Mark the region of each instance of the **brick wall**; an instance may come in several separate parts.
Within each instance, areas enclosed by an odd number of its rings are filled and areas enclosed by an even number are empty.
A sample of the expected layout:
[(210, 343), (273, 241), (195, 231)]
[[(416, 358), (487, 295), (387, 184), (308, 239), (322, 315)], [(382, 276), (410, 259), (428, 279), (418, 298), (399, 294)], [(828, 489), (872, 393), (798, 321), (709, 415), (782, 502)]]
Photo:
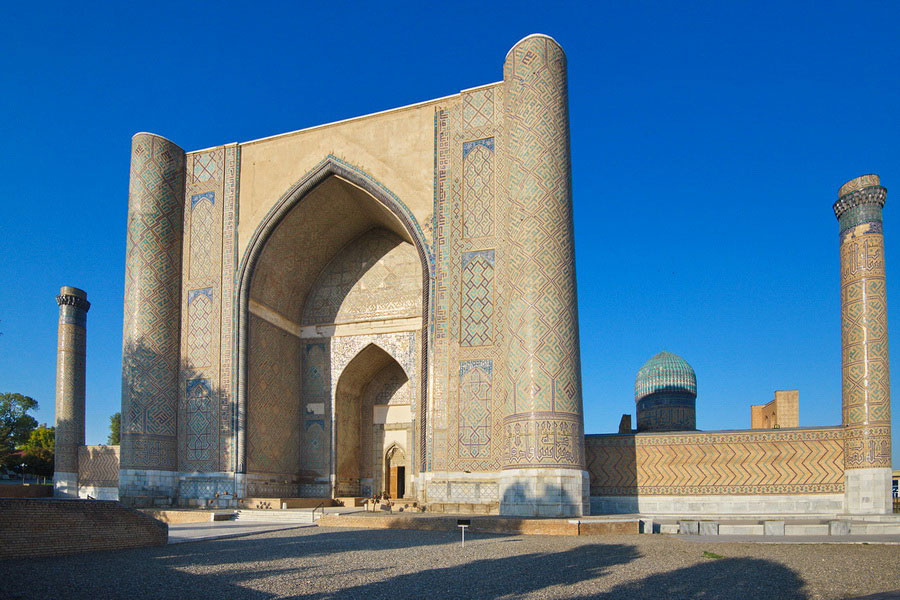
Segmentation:
[(128, 508), (115, 501), (51, 499), (0, 498), (0, 559), (46, 556), (147, 546), (166, 545), (168, 536), (168, 525), (149, 516)]
[(0, 498), (34, 498), (51, 497), (53, 494), (53, 485), (7, 484), (2, 484), (0, 487)]

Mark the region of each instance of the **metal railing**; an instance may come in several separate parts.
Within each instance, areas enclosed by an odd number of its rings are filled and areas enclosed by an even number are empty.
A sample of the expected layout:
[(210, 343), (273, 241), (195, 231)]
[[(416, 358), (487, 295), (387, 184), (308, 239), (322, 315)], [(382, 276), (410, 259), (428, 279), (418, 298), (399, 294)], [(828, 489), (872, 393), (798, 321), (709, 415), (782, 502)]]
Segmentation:
[(325, 501), (321, 502), (313, 509), (312, 514), (312, 519), (314, 523), (316, 521), (316, 517), (315, 515), (317, 510), (320, 508), (322, 509), (321, 516), (325, 514), (324, 513)]

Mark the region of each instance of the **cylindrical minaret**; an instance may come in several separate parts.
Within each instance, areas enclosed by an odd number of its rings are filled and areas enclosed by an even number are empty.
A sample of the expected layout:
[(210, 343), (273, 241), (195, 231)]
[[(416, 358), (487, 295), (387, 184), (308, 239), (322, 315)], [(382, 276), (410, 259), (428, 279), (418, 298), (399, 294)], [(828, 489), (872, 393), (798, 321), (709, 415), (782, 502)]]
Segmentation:
[(850, 513), (888, 513), (892, 511), (891, 496), (891, 453), (890, 394), (886, 291), (882, 215), (886, 192), (877, 175), (865, 175), (852, 180), (841, 187), (838, 200), (833, 207), (839, 221), (841, 274), (842, 366), (842, 419), (844, 428), (845, 458), (845, 510)]
[(505, 100), (503, 150), (508, 158), (506, 224), (503, 233), (507, 306), (504, 342), (507, 346), (507, 410), (504, 422), (506, 441), (501, 488), (501, 514), (557, 516), (576, 516), (588, 513), (588, 476), (584, 468), (584, 444), (572, 213), (566, 57), (561, 47), (551, 37), (531, 34), (509, 51), (504, 66)]
[(54, 483), (55, 495), (61, 497), (78, 497), (78, 447), (84, 445), (85, 433), (86, 316), (90, 307), (86, 293), (78, 288), (63, 286), (56, 298), (59, 308), (55, 419), (55, 450)]
[(174, 143), (153, 134), (139, 133), (132, 139), (132, 147), (126, 251), (120, 482), (120, 500), (132, 504), (133, 496), (174, 497), (177, 466), (177, 416), (180, 349), (180, 310), (185, 152)]

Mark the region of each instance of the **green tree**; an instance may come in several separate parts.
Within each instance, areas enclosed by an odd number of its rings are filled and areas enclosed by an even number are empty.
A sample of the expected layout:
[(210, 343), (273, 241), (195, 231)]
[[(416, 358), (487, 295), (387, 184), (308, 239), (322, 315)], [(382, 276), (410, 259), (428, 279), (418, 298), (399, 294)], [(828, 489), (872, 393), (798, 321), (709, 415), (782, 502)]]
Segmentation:
[(108, 438), (108, 444), (113, 445), (120, 445), (121, 412), (117, 412), (110, 416), (110, 432)]
[(24, 452), (24, 462), (29, 473), (48, 477), (52, 477), (54, 472), (55, 428), (42, 424), (31, 431), (28, 441), (21, 448)]
[(0, 397), (0, 463), (4, 466), (11, 466), (10, 460), (15, 461), (14, 454), (18, 457), (17, 449), (27, 443), (33, 430), (38, 426), (37, 421), (27, 413), (38, 408), (38, 403), (33, 398), (16, 393), (2, 393)]

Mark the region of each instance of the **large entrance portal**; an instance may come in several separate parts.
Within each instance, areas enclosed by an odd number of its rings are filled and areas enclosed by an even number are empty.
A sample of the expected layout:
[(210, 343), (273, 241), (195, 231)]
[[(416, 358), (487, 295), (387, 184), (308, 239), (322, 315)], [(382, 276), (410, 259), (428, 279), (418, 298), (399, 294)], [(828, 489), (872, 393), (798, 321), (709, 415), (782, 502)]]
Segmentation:
[[(239, 424), (238, 454), (246, 475), (245, 495), (252, 497), (313, 497), (366, 496), (386, 491), (386, 453), (391, 448), (402, 449), (389, 460), (395, 472), (393, 486), (401, 495), (411, 493), (418, 399), (422, 387), (423, 313), (427, 305), (423, 298), (424, 249), (418, 231), (394, 199), (333, 172), (313, 185), (299, 185), (279, 203), (255, 235), (242, 268), (239, 403), (244, 405), (244, 421)], [(403, 483), (398, 487), (396, 473), (402, 473)]]

